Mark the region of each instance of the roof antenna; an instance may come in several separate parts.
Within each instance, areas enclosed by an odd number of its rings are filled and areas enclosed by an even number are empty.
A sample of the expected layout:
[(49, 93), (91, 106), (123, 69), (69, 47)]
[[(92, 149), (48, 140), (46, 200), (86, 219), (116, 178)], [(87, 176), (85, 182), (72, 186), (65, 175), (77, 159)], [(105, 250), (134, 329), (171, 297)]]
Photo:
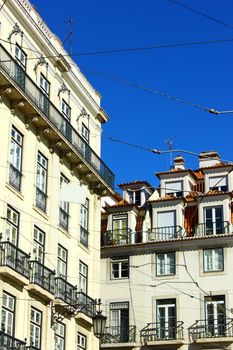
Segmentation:
[(172, 169), (173, 157), (172, 153), (173, 149), (173, 140), (179, 137), (180, 135), (181, 134), (177, 134), (177, 135), (167, 140), (165, 140), (165, 143), (168, 144), (169, 149), (170, 153), (170, 170)]
[[(72, 54), (73, 38), (73, 23), (74, 23), (72, 18), (71, 16), (68, 22), (70, 27), (69, 33), (62, 43), (64, 45), (67, 40), (70, 39), (69, 42), (70, 40), (70, 44), (69, 53), (70, 57), (72, 58)], [(65, 23), (67, 23), (66, 21)]]

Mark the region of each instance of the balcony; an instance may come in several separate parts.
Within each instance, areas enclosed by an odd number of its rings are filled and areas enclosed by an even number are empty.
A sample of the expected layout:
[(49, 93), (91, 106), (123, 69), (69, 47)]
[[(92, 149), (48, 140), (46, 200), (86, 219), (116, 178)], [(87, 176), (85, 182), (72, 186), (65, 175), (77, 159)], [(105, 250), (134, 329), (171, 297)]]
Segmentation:
[[(105, 330), (104, 335), (101, 341), (102, 344), (113, 344), (128, 343), (128, 347), (129, 346), (134, 344), (131, 344), (136, 342), (136, 326), (132, 325), (131, 325), (127, 327), (118, 326), (114, 326), (106, 327)], [(127, 347), (127, 344), (124, 344), (124, 347)]]
[(56, 277), (55, 280), (55, 298), (62, 300), (65, 303), (71, 306), (76, 307), (77, 305), (77, 287), (72, 285), (63, 278), (61, 277)]
[(29, 260), (30, 256), (14, 245), (9, 241), (5, 242), (1, 242), (0, 245), (0, 267), (1, 265), (0, 271), (1, 273), (14, 280), (21, 285), (25, 285), (28, 284), (29, 274)]
[(68, 212), (67, 212), (63, 209), (60, 207), (59, 210), (59, 224), (64, 230), (68, 231), (69, 221), (69, 216)]
[[(30, 266), (30, 283), (32, 284), (29, 289), (40, 296), (41, 297), (46, 299), (51, 300), (53, 299), (53, 295), (55, 292), (55, 272), (51, 270), (42, 264), (35, 260), (29, 262)], [(44, 292), (47, 291), (48, 293)]]
[(37, 187), (36, 190), (36, 198), (35, 203), (36, 201), (36, 206), (44, 212), (46, 212), (47, 200), (47, 195)]
[(104, 246), (113, 245), (123, 245), (134, 244), (135, 242), (135, 232), (132, 232), (132, 230), (128, 228), (129, 229), (120, 229), (110, 230), (106, 231), (106, 232), (103, 239), (103, 244)]
[(224, 343), (233, 343), (233, 319), (228, 318), (224, 319), (219, 320), (217, 319), (206, 320), (208, 319), (203, 320), (199, 320), (194, 323), (189, 329), (189, 333), (190, 341), (198, 343), (217, 343), (215, 342)]
[(112, 194), (114, 190), (114, 175), (105, 164), (91, 148), (50, 100), (39, 88), (31, 78), (26, 73), (4, 47), (0, 44), (0, 71), (1, 75), (0, 82), (0, 88), (4, 89), (8, 88), (8, 98), (15, 101), (16, 105), (20, 105), (20, 109), (24, 115), (32, 120), (40, 129), (45, 130), (47, 137), (56, 144), (61, 141), (62, 145), (61, 151), (66, 153), (72, 151), (70, 161), (80, 165), (79, 170), (82, 174), (87, 174), (91, 172), (91, 181), (96, 184), (96, 182), (101, 182), (102, 188), (107, 187)]
[(96, 313), (96, 300), (90, 297), (86, 294), (82, 292), (78, 292), (77, 295), (77, 304), (79, 311), (89, 317), (93, 317)]
[(169, 321), (171, 322), (166, 322), (148, 323), (147, 326), (140, 331), (140, 336), (142, 344), (149, 346), (149, 345), (154, 346), (161, 346), (166, 345), (178, 347), (184, 343), (183, 334), (183, 322), (181, 321), (173, 321), (175, 322)]
[(84, 227), (80, 226), (80, 244), (81, 242), (84, 246), (88, 247), (88, 237), (89, 233), (88, 232)]
[(230, 234), (230, 225), (228, 221), (217, 221), (215, 222), (201, 223), (195, 226), (194, 231), (195, 236), (209, 236), (225, 234)]
[(25, 342), (7, 334), (0, 330), (0, 349), (3, 350), (9, 350), (7, 349), (14, 350), (25, 350), (25, 346), (26, 344)]
[(147, 231), (146, 238), (146, 242), (162, 241), (174, 239), (178, 239), (182, 237), (182, 232), (183, 234), (182, 227), (180, 226), (164, 226), (166, 227), (161, 227), (153, 228)]
[(21, 177), (22, 175), (20, 171), (11, 164), (10, 163), (9, 174), (9, 182), (16, 190), (20, 191), (21, 185)]

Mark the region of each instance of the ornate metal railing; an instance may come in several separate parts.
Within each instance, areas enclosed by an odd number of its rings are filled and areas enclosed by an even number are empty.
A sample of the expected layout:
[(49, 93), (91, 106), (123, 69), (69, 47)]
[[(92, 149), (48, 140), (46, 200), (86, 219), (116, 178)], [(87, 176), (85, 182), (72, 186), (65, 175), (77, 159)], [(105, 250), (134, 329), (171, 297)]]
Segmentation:
[(135, 243), (135, 234), (131, 229), (127, 228), (123, 229), (119, 229), (111, 230), (106, 231), (106, 232), (103, 239), (103, 245), (120, 245), (131, 244)]
[(4, 71), (4, 72), (30, 100), (30, 103), (40, 110), (43, 114), (43, 117), (48, 120), (52, 124), (54, 128), (58, 130), (75, 149), (101, 177), (113, 190), (114, 188), (114, 175), (111, 171), (87, 143), (71, 125), (67, 119), (62, 114), (53, 104), (50, 100), (40, 89), (30, 77), (26, 73), (4, 47), (0, 44), (0, 69)]
[(111, 344), (118, 343), (134, 343), (136, 340), (136, 326), (132, 325), (128, 326), (130, 327), (117, 326), (113, 326), (107, 327), (105, 329), (104, 335), (101, 341), (103, 343)]
[(229, 318), (225, 318), (224, 315), (221, 320), (217, 319), (213, 319), (209, 320), (208, 319), (200, 320), (196, 321), (188, 330), (189, 332), (189, 336), (191, 341), (195, 341), (196, 339), (209, 338), (229, 337), (233, 337), (233, 319)]
[(140, 332), (140, 336), (142, 343), (146, 344), (149, 341), (170, 340), (184, 339), (183, 338), (183, 322), (181, 321), (175, 321), (173, 322), (169, 321), (171, 322), (166, 322), (148, 323), (146, 327), (143, 328)]
[(78, 292), (77, 295), (77, 303), (79, 311), (90, 317), (93, 317), (96, 313), (96, 300), (90, 297), (86, 294), (82, 292)]
[(150, 229), (147, 231), (147, 237), (146, 241), (148, 242), (153, 241), (160, 241), (174, 239), (181, 238), (182, 236), (182, 227), (180, 226), (167, 226), (163, 227), (159, 227)]
[(20, 171), (11, 164), (10, 163), (9, 172), (9, 183), (15, 188), (19, 191), (20, 191), (21, 185), (21, 177), (22, 175)]
[(81, 242), (84, 246), (88, 247), (88, 237), (89, 233), (88, 230), (81, 226), (80, 227), (80, 244)]
[(197, 224), (194, 229), (194, 234), (197, 236), (219, 235), (224, 234), (229, 234), (230, 232), (230, 223), (227, 221), (217, 221), (213, 222), (210, 222)]
[(23, 276), (27, 278), (29, 278), (29, 263), (30, 255), (24, 252), (9, 241), (5, 241), (7, 242), (1, 242), (0, 245), (0, 265), (3, 266), (7, 266), (11, 268)]
[(0, 349), (3, 350), (25, 350), (25, 348), (26, 342), (25, 342), (7, 334), (2, 331), (0, 331)]
[(72, 285), (63, 278), (61, 277), (56, 277), (55, 280), (55, 297), (62, 300), (66, 303), (72, 306), (76, 307), (77, 305), (77, 287)]
[(42, 211), (46, 212), (47, 200), (47, 194), (42, 191), (42, 190), (37, 187), (36, 188), (36, 206), (42, 210)]
[(55, 293), (55, 271), (53, 271), (48, 268), (42, 264), (35, 260), (29, 262), (30, 266), (30, 283), (36, 284), (53, 294)]
[(68, 212), (67, 212), (63, 209), (60, 207), (59, 212), (59, 225), (66, 230), (68, 230), (69, 222), (69, 216)]

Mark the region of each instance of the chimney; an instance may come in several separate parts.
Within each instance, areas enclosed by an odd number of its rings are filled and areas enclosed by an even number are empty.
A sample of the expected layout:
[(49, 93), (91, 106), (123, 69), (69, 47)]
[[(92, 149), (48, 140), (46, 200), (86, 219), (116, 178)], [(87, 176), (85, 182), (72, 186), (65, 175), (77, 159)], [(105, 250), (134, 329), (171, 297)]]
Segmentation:
[(184, 170), (185, 169), (184, 164), (184, 158), (182, 156), (178, 155), (177, 155), (174, 160), (174, 169), (180, 169)]
[(200, 153), (199, 156), (199, 168), (209, 167), (214, 166), (220, 163), (220, 155), (214, 150), (210, 150), (212, 151), (205, 151)]

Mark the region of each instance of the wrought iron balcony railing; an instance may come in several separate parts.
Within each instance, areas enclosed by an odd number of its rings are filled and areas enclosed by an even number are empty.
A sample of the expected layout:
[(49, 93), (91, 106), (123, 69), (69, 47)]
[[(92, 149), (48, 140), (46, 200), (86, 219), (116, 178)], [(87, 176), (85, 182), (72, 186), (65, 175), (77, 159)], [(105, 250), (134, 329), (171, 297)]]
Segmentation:
[(143, 343), (145, 344), (149, 341), (170, 340), (179, 340), (183, 339), (183, 322), (181, 321), (169, 321), (171, 322), (166, 322), (148, 323), (146, 327), (143, 328), (140, 332), (140, 337)]
[(78, 292), (77, 295), (77, 304), (79, 311), (90, 317), (93, 317), (96, 313), (96, 300), (90, 297), (86, 294), (82, 292)]
[(20, 171), (11, 164), (10, 163), (9, 172), (9, 183), (15, 188), (19, 191), (20, 191), (21, 185), (21, 177), (22, 175)]
[(126, 343), (134, 343), (136, 340), (136, 326), (132, 325), (131, 325), (127, 327), (119, 326), (114, 326), (106, 327), (105, 329), (103, 339), (102, 337), (101, 342), (107, 344)]
[(69, 216), (68, 212), (67, 212), (63, 209), (60, 206), (59, 211), (59, 225), (67, 231), (69, 226)]
[(106, 232), (103, 239), (103, 244), (104, 246), (111, 245), (122, 245), (131, 244), (135, 243), (135, 234), (131, 229), (127, 228), (123, 229), (119, 229), (111, 230), (106, 231)]
[(229, 337), (233, 337), (233, 319), (231, 318), (226, 318), (223, 316), (218, 319), (212, 319), (214, 318), (209, 319), (201, 320), (196, 321), (188, 330), (189, 332), (190, 341), (194, 341), (198, 339), (209, 338)]
[(36, 206), (42, 210), (42, 211), (46, 212), (47, 200), (47, 194), (42, 191), (42, 190), (37, 187), (36, 188)]
[(217, 221), (213, 222), (201, 223), (195, 226), (194, 231), (195, 235), (198, 236), (205, 236), (214, 235), (229, 234), (230, 232), (230, 225), (228, 221)]
[(48, 268), (42, 264), (35, 260), (29, 262), (30, 266), (30, 283), (36, 284), (38, 285), (49, 292), (53, 294), (55, 293), (55, 271), (53, 271)]
[(9, 241), (5, 241), (7, 242), (1, 242), (0, 245), (0, 265), (9, 267), (23, 276), (27, 278), (29, 278), (29, 263), (30, 255), (24, 252)]
[(88, 229), (87, 231), (84, 227), (80, 226), (80, 244), (81, 242), (84, 246), (88, 247), (88, 236), (89, 234)]
[(25, 350), (25, 348), (26, 342), (25, 342), (7, 334), (0, 330), (0, 349), (3, 350)]
[(173, 239), (177, 239), (182, 237), (182, 227), (180, 226), (167, 226), (163, 227), (159, 227), (150, 229), (147, 231), (147, 237), (146, 241), (148, 242), (153, 241), (161, 241)]
[(69, 122), (35, 83), (26, 73), (18, 63), (2, 45), (0, 45), (0, 69), (4, 74), (8, 78), (16, 84), (18, 89), (26, 95), (32, 105), (39, 109), (45, 120), (49, 120), (50, 124), (64, 136), (68, 142), (88, 163), (113, 190), (114, 188), (114, 175), (111, 171), (92, 149), (88, 144), (71, 125)]
[(63, 301), (68, 304), (75, 307), (77, 306), (77, 287), (72, 285), (63, 278), (61, 277), (56, 277), (55, 280), (55, 297), (62, 300)]

